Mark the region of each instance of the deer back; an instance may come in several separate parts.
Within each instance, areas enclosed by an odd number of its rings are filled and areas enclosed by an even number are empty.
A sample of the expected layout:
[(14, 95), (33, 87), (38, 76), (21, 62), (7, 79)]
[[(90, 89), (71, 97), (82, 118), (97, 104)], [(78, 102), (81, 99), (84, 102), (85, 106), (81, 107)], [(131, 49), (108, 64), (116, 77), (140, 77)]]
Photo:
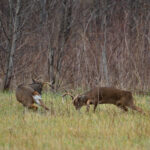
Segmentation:
[(84, 94), (87, 98), (88, 99), (96, 100), (98, 101), (102, 101), (102, 103), (110, 103), (115, 104), (116, 102), (117, 101), (122, 99), (120, 98), (125, 98), (123, 99), (127, 102), (126, 103), (130, 101), (132, 101), (133, 97), (132, 98), (132, 94), (131, 92), (118, 89), (116, 89), (112, 87), (96, 87), (85, 93)]
[(33, 96), (32, 98), (32, 94), (34, 91), (35, 90), (30, 87), (26, 85), (19, 85), (16, 90), (16, 96), (17, 100), (25, 106), (27, 106), (33, 103), (34, 103)]

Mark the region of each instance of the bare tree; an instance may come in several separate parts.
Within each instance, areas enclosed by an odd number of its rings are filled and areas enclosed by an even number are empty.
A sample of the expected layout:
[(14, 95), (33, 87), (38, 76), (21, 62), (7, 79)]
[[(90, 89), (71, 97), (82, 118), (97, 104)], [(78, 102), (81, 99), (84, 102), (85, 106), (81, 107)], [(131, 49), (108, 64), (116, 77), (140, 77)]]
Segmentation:
[(107, 32), (106, 25), (107, 27), (106, 20), (106, 15), (104, 15), (102, 27), (104, 32), (104, 42), (102, 48), (102, 55), (103, 69), (106, 82), (106, 86), (110, 85), (109, 84), (109, 83), (108, 68), (106, 55), (106, 51), (107, 39)]
[(46, 8), (46, 4), (47, 0), (40, 0), (41, 9), (40, 18), (40, 22), (43, 23), (46, 21), (47, 15)]
[[(10, 86), (11, 79), (12, 79), (13, 72), (14, 62), (13, 64), (14, 55), (16, 47), (16, 44), (18, 36), (19, 19), (19, 15), (21, 6), (21, 0), (17, 0), (15, 12), (14, 22), (12, 21), (13, 17), (12, 19), (11, 17), (10, 28), (13, 28), (12, 35), (12, 42), (8, 44), (10, 44), (8, 48), (9, 48), (9, 54), (7, 64), (7, 68), (4, 84), (4, 90), (8, 90)], [(12, 11), (13, 1), (11, 0), (9, 0), (10, 10), (10, 15), (13, 16)]]
[[(133, 2), (130, 0), (123, 1), (101, 0), (86, 1), (80, 0), (79, 1), (67, 0), (58, 1), (54, 0), (26, 0), (22, 1), (16, 0), (0, 0), (0, 7), (0, 74), (2, 81), (5, 75), (5, 89), (9, 89), (11, 81), (13, 87), (22, 80), (26, 81), (30, 81), (33, 72), (44, 78), (49, 78), (54, 87), (59, 88), (62, 86), (71, 87), (75, 88), (76, 86), (88, 88), (99, 84), (107, 86), (115, 86), (123, 88), (143, 88), (148, 89), (150, 84), (150, 68), (149, 64), (150, 56), (149, 48), (150, 42), (150, 32), (149, 28), (150, 20), (149, 1), (145, 0), (137, 0)], [(17, 5), (20, 1), (21, 6), (20, 11), (17, 12)], [(8, 62), (6, 66), (4, 65)]]
[(54, 68), (54, 50), (56, 49), (49, 47), (49, 53), (48, 64), (48, 68), (50, 83), (51, 83), (53, 90), (54, 88), (55, 81)]
[[(73, 4), (72, 0), (63, 0), (62, 3), (62, 13), (60, 27), (59, 35), (58, 40), (58, 49), (57, 54), (58, 52), (57, 64), (56, 68), (59, 78), (60, 76), (61, 68), (62, 60), (63, 58), (65, 45), (69, 37), (70, 31), (71, 31), (72, 13), (72, 4), (73, 6), (72, 2)], [(59, 86), (59, 82), (57, 85), (57, 89)]]

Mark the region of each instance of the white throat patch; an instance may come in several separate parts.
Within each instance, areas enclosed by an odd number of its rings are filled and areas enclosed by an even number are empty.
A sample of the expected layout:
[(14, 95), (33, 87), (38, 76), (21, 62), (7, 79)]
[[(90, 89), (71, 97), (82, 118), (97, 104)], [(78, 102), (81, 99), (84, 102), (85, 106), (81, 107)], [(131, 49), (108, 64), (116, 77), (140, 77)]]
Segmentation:
[(41, 105), (40, 101), (38, 101), (42, 99), (41, 96), (42, 95), (35, 95), (33, 96), (32, 96), (36, 104)]

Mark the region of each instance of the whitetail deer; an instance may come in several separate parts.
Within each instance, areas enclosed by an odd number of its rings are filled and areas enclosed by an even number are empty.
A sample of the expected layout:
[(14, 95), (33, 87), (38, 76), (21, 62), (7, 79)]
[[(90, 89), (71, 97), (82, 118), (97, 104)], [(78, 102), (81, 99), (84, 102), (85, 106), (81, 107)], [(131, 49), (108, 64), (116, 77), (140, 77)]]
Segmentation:
[(27, 85), (22, 84), (18, 86), (16, 90), (16, 95), (17, 101), (18, 101), (23, 104), (23, 106), (27, 107), (27, 108), (36, 110), (39, 108), (33, 104), (35, 104), (35, 103), (41, 106), (46, 110), (48, 110), (50, 109), (46, 107), (42, 101), (41, 96), (39, 93), (32, 88)]
[(78, 111), (82, 106), (86, 105), (87, 106), (87, 110), (88, 112), (91, 104), (94, 105), (94, 113), (96, 109), (98, 104), (113, 104), (117, 106), (125, 111), (128, 111), (128, 108), (132, 108), (130, 109), (135, 110), (142, 113), (143, 112), (142, 109), (136, 106), (135, 106), (132, 94), (130, 91), (126, 91), (109, 87), (96, 87), (98, 88), (94, 88), (89, 91), (84, 93), (85, 94), (75, 96), (75, 98), (72, 94), (68, 93), (66, 93), (62, 96), (70, 95), (72, 97), (73, 103), (73, 104)]
[(43, 86), (46, 84), (47, 84), (51, 87), (52, 86), (51, 83), (38, 80), (34, 79), (32, 79), (33, 83), (29, 84), (29, 86), (39, 93), (40, 94), (41, 94)]

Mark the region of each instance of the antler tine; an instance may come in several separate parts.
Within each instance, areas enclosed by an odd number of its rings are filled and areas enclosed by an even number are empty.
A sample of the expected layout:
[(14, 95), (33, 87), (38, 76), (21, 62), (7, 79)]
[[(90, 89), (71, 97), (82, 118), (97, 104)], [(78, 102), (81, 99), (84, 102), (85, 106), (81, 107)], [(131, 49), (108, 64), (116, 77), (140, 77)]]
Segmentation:
[(49, 82), (43, 82), (43, 85), (46, 84), (50, 86), (51, 88), (52, 86), (53, 85)]
[(41, 79), (41, 76), (37, 76), (34, 71), (32, 74), (32, 79), (37, 80)]
[(61, 96), (64, 97), (68, 95), (71, 96), (72, 99), (74, 99), (74, 96), (70, 93), (66, 93)]
[(64, 88), (61, 88), (66, 92), (64, 93), (68, 93), (72, 95), (73, 91), (73, 89), (70, 89), (69, 91)]
[(62, 88), (67, 94), (68, 92), (65, 88)]
[(50, 82), (43, 82), (43, 84), (46, 84), (51, 85)]

